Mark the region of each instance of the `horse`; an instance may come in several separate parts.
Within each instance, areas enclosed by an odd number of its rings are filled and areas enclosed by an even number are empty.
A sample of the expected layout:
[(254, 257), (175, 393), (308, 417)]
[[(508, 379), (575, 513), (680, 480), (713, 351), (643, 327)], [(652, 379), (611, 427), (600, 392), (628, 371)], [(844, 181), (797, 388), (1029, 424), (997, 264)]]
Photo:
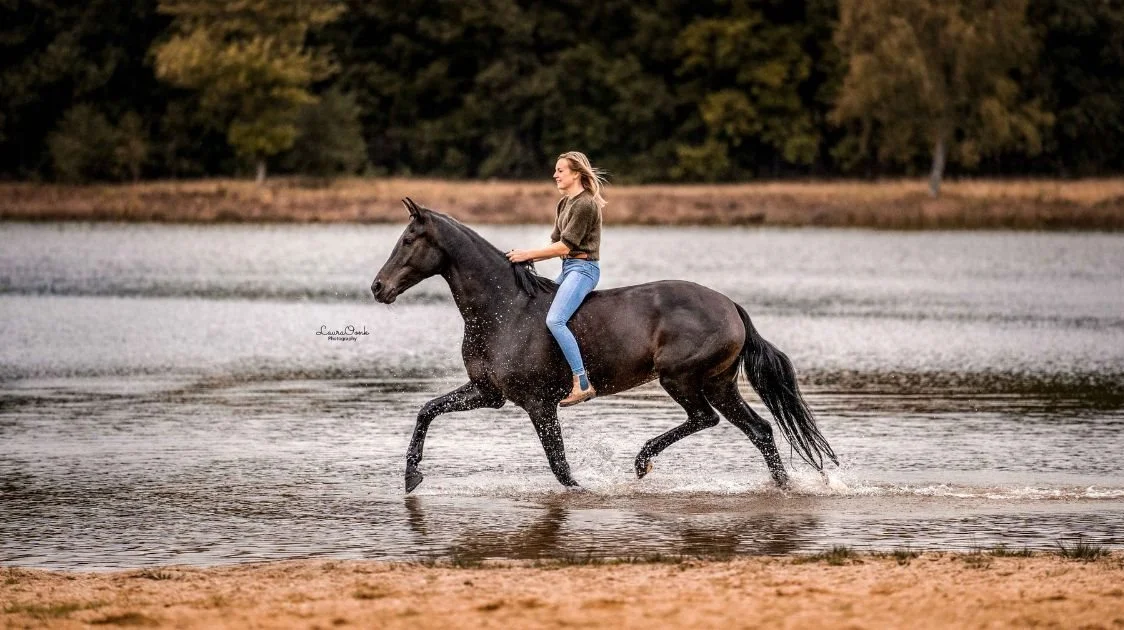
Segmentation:
[[(785, 489), (789, 478), (776, 446), (771, 425), (747, 404), (736, 385), (740, 367), (800, 458), (824, 475), (824, 457), (838, 465), (838, 458), (820, 431), (798, 386), (791, 360), (758, 333), (745, 310), (725, 295), (690, 281), (665, 280), (591, 292), (569, 322), (582, 350), (588, 376), (600, 396), (622, 392), (655, 379), (688, 414), (685, 422), (647, 441), (634, 460), (636, 476), (641, 479), (652, 470), (652, 458), (685, 437), (720, 423), (720, 414), (742, 431), (763, 455), (774, 483)], [(441, 414), (484, 408), (502, 408), (508, 400), (528, 412), (555, 478), (565, 487), (579, 487), (569, 468), (557, 413), (558, 403), (569, 391), (573, 380), (567, 362), (544, 321), (558, 284), (535, 273), (532, 263), (511, 263), (499, 249), (458, 220), (404, 198), (410, 221), (371, 284), (374, 300), (387, 304), (424, 279), (439, 275), (446, 281), (465, 324), (461, 352), (469, 380), (465, 384), (426, 403), (419, 411), (406, 456), (405, 489), (408, 495), (424, 480), (419, 468), (430, 423)]]

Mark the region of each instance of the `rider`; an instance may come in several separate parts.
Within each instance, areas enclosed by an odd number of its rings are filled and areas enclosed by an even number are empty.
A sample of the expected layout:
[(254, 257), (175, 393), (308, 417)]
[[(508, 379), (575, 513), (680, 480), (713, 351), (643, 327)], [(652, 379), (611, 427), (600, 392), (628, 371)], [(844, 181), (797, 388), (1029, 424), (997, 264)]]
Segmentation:
[(558, 189), (563, 195), (557, 205), (555, 226), (550, 239), (553, 244), (539, 249), (513, 250), (506, 254), (512, 262), (537, 261), (557, 257), (563, 257), (562, 271), (557, 280), (559, 287), (548, 313), (546, 323), (559, 345), (573, 373), (573, 383), (571, 393), (559, 402), (560, 406), (571, 406), (592, 398), (597, 394), (587, 377), (577, 342), (567, 323), (587, 295), (597, 284), (600, 276), (599, 253), (602, 220), (601, 209), (606, 203), (601, 193), (604, 182), (600, 170), (592, 167), (588, 158), (581, 152), (572, 151), (560, 155), (555, 166), (554, 179)]

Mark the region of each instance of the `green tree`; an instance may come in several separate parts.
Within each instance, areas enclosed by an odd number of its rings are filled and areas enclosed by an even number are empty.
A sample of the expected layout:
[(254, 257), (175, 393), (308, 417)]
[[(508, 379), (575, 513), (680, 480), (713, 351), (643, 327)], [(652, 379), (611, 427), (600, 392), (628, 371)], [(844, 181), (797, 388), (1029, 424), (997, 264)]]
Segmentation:
[(148, 145), (147, 134), (140, 116), (134, 112), (127, 112), (115, 127), (100, 111), (90, 104), (79, 104), (66, 111), (56, 128), (46, 139), (56, 177), (64, 181), (76, 183), (100, 179), (121, 179), (127, 177), (137, 180), (148, 157)]
[(149, 150), (148, 134), (143, 121), (137, 113), (129, 111), (125, 114), (118, 125), (116, 132), (116, 141), (113, 151), (114, 163), (118, 176), (127, 176), (135, 182), (139, 180), (144, 165), (148, 158)]
[(820, 138), (810, 111), (800, 93), (801, 84), (811, 75), (813, 59), (802, 49), (803, 35), (800, 24), (779, 23), (768, 19), (757, 2), (733, 0), (720, 13), (693, 21), (678, 35), (677, 44), (680, 57), (679, 75), (687, 82), (685, 89), (697, 106), (705, 136), (702, 145), (681, 145), (677, 150), (679, 162), (672, 173), (691, 179), (727, 179), (736, 161), (731, 159), (733, 154), (745, 152), (748, 144), (762, 146), (789, 163), (809, 164), (816, 158)]
[(335, 69), (326, 51), (309, 45), (308, 40), (311, 33), (336, 19), (344, 8), (335, 0), (315, 0), (296, 2), (281, 0), (161, 0), (160, 11), (173, 17), (171, 37), (154, 48), (157, 76), (177, 86), (200, 91), (200, 105), (226, 128), (228, 142), (239, 156), (256, 163), (257, 180), (260, 184), (266, 177), (266, 159), (291, 148), (297, 136), (296, 120), (303, 106), (316, 101), (309, 89), (314, 82), (327, 78)]
[(297, 120), (298, 136), (285, 161), (287, 168), (306, 174), (322, 177), (353, 173), (363, 167), (367, 158), (365, 144), (362, 137), (362, 128), (359, 120), (360, 110), (353, 96), (333, 87), (321, 95), (316, 103), (304, 106)]
[(127, 111), (135, 111), (147, 125), (162, 109), (170, 91), (155, 80), (145, 54), (153, 41), (167, 26), (167, 18), (156, 13), (156, 0), (92, 0), (70, 3), (62, 0), (7, 0), (0, 2), (0, 90), (0, 175), (32, 178), (49, 174), (57, 166), (47, 137), (57, 129), (66, 111), (85, 103), (103, 114), (108, 121), (121, 120)]
[(616, 0), (602, 2), (486, 0), (471, 2), (407, 0), (349, 0), (349, 17), (330, 27), (330, 40), (341, 56), (341, 86), (355, 95), (363, 113), (364, 134), (374, 168), (396, 172), (489, 177), (542, 177), (549, 174), (556, 154), (577, 147), (587, 152), (599, 166), (640, 179), (662, 178), (674, 153), (671, 132), (677, 125), (678, 104), (668, 82), (674, 80), (674, 38), (681, 21), (678, 12), (690, 13), (686, 0), (663, 0), (659, 6)]
[(1041, 95), (1057, 118), (1047, 149), (1050, 170), (1064, 174), (1091, 175), (1118, 171), (1124, 163), (1124, 3), (1098, 0), (1037, 0), (1028, 7), (1031, 21), (1041, 34), (1043, 44), (1036, 63), (1035, 83), (1030, 88)]
[(921, 151), (931, 150), (930, 193), (937, 197), (946, 162), (950, 158), (964, 167), (974, 168), (983, 156), (1014, 145), (1032, 156), (1042, 150), (1042, 130), (1052, 124), (1052, 116), (1043, 110), (1037, 99), (1025, 99), (1019, 85), (1020, 73), (1033, 58), (1036, 41), (1026, 18), (1027, 0), (950, 0), (942, 3), (925, 0), (840, 0), (840, 23), (834, 39), (849, 65), (832, 117), (838, 124), (857, 123), (861, 153), (874, 143), (880, 160), (910, 163)]
[(66, 111), (56, 130), (48, 136), (47, 141), (56, 177), (67, 182), (78, 183), (94, 179), (109, 179), (115, 176), (115, 160), (114, 151), (118, 143), (118, 133), (104, 115), (89, 104), (80, 104)]

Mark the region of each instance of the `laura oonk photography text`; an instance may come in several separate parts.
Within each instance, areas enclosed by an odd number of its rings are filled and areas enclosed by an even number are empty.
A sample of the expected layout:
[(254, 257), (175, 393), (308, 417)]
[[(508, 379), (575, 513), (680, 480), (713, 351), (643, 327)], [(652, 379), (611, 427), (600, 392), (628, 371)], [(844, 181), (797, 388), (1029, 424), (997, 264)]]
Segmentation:
[(365, 325), (360, 329), (352, 325), (347, 325), (341, 329), (329, 330), (328, 325), (323, 325), (317, 330), (316, 335), (321, 336), (326, 336), (329, 341), (356, 341), (362, 336), (370, 335)]

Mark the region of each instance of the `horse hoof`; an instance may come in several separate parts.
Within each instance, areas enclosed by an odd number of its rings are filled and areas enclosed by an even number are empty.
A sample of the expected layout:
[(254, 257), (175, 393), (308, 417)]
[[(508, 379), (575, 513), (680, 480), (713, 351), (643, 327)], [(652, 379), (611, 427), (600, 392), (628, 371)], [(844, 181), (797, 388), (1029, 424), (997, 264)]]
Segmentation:
[(642, 479), (645, 475), (651, 472), (653, 468), (653, 464), (650, 460), (646, 460), (642, 462), (638, 460), (636, 463), (636, 471), (638, 479)]
[(406, 472), (405, 479), (405, 490), (407, 494), (411, 493), (423, 480), (424, 476), (417, 471)]
[(774, 481), (779, 489), (783, 491), (791, 490), (791, 483), (789, 478), (786, 473), (781, 473), (779, 474), (774, 474), (773, 477)]

